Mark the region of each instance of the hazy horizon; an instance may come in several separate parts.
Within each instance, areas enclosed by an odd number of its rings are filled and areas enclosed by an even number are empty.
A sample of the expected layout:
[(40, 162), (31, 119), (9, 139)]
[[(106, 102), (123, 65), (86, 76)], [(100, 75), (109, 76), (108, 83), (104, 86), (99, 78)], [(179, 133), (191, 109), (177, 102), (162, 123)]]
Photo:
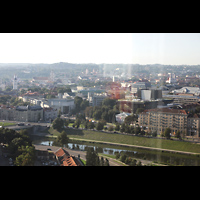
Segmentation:
[(17, 64), (51, 64), (63, 62), (79, 64), (130, 64), (151, 65), (155, 64), (168, 65), (200, 65), (200, 59), (199, 55), (200, 49), (200, 33), (0, 33), (0, 63)]

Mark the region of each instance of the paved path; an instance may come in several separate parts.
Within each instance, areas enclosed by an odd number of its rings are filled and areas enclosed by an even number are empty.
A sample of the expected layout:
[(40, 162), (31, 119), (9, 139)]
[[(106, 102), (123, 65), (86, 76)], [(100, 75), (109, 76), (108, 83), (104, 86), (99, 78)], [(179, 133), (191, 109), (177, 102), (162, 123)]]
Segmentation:
[[(68, 151), (70, 155), (74, 155), (74, 156), (78, 157), (79, 154), (80, 156), (80, 158), (84, 160), (86, 160), (86, 151), (72, 150), (67, 148), (63, 148), (67, 150), (65, 151)], [(49, 148), (53, 151), (55, 152), (56, 150), (60, 148), (61, 147), (56, 146), (40, 145), (35, 145), (37, 144), (34, 145), (36, 149), (43, 150), (47, 150)], [(124, 166), (123, 164), (115, 161), (114, 159), (106, 157), (109, 161), (110, 166)]]

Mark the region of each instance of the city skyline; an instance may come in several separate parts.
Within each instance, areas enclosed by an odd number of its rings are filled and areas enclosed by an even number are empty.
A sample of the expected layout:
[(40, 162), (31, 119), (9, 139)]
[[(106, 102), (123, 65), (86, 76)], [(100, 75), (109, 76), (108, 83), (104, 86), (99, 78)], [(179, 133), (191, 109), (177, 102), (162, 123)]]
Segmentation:
[(200, 64), (200, 59), (199, 55), (200, 49), (200, 33), (1, 33), (0, 36), (0, 63), (46, 63), (48, 64), (60, 62), (76, 63), (117, 64), (152, 64), (175, 65), (196, 65)]

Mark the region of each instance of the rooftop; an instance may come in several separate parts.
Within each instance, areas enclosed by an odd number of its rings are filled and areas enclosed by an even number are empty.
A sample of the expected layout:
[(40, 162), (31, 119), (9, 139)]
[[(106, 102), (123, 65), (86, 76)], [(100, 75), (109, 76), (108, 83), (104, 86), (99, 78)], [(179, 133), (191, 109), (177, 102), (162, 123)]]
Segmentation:
[(73, 156), (70, 156), (68, 152), (62, 148), (59, 149), (54, 153), (60, 162), (61, 164), (61, 166), (79, 166), (81, 165), (77, 159)]
[(159, 113), (157, 112), (164, 113), (179, 114), (183, 114), (187, 115), (187, 112), (186, 111), (181, 109), (177, 109), (163, 108), (156, 108), (154, 109), (149, 109), (144, 111), (143, 113), (151, 112), (155, 112)]
[(16, 110), (21, 111), (34, 110), (40, 110), (44, 109), (40, 106), (16, 106)]

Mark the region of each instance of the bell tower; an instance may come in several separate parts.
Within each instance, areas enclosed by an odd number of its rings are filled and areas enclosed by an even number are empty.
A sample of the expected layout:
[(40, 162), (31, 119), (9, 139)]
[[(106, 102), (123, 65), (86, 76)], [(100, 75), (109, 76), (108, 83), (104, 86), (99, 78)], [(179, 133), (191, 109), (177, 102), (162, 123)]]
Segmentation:
[(17, 77), (15, 73), (13, 81), (13, 90), (17, 90), (18, 89), (17, 86)]

